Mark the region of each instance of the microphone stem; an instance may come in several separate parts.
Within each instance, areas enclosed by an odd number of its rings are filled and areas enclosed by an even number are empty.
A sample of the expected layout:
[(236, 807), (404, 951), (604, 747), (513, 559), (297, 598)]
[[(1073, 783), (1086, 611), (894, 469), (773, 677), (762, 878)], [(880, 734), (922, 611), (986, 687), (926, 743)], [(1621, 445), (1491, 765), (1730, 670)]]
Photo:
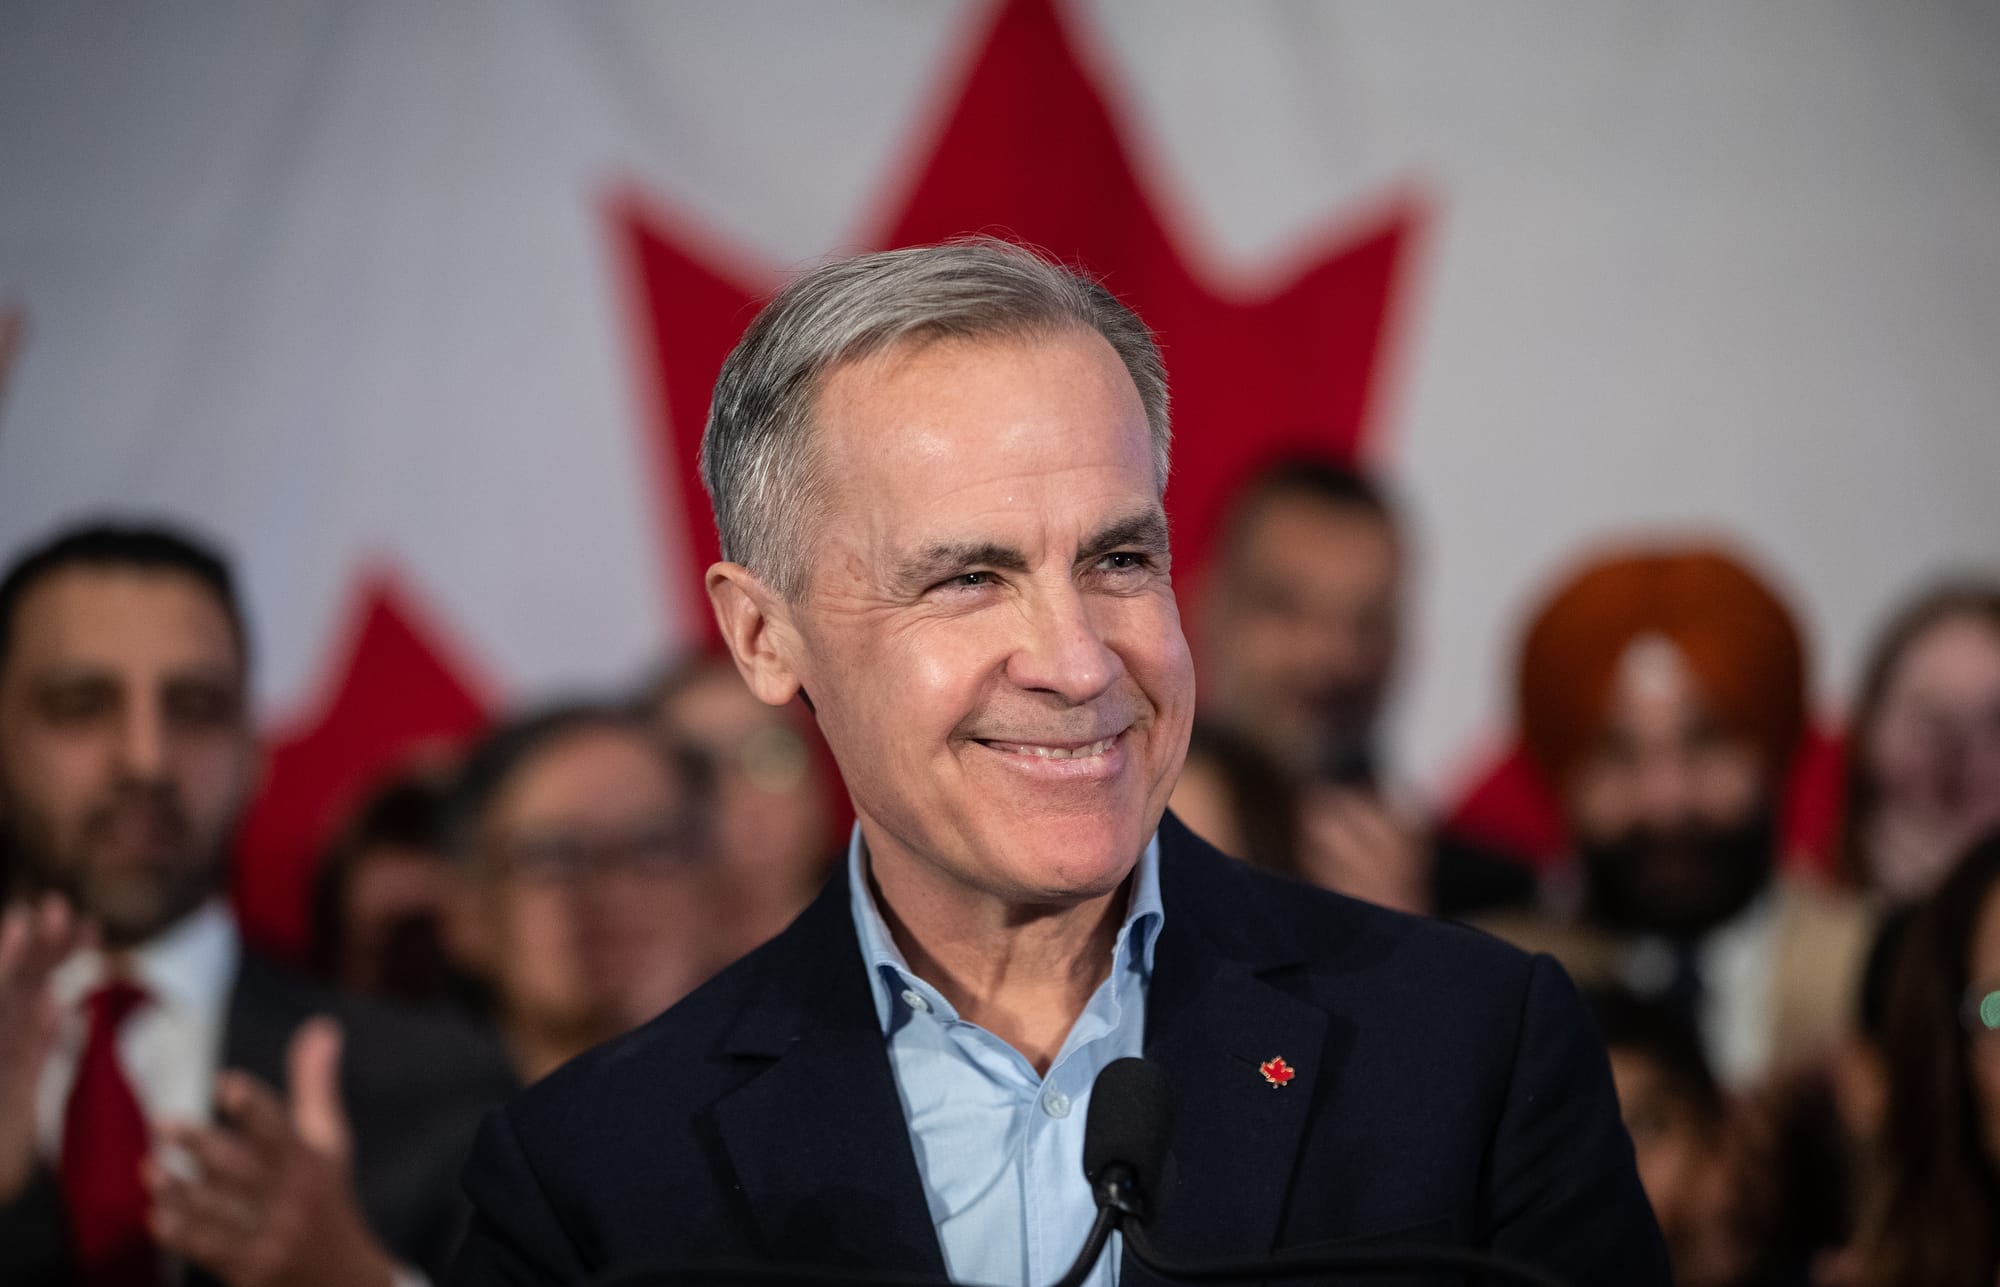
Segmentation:
[(1100, 1204), (1091, 1228), (1077, 1257), (1065, 1274), (1054, 1283), (1052, 1287), (1080, 1287), (1089, 1276), (1122, 1214), (1112, 1206)]

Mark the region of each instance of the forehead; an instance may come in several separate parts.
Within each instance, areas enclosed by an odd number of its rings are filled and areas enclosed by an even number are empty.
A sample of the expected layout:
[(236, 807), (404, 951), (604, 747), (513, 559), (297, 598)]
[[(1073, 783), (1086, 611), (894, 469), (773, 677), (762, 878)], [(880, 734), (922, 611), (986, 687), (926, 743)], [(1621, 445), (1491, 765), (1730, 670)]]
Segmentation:
[(1663, 634), (1649, 632), (1636, 637), (1626, 646), (1612, 675), (1606, 722), (1613, 727), (1633, 731), (1675, 729), (1707, 715), (1706, 699), (1696, 672), (1679, 646)]
[(32, 584), (17, 601), (9, 627), (5, 674), (67, 669), (111, 671), (133, 675), (180, 670), (227, 671), (240, 678), (244, 658), (227, 613), (208, 585), (180, 570), (76, 566), (58, 569)]
[(1898, 686), (1950, 695), (1965, 694), (1975, 698), (2000, 684), (2000, 625), (1986, 618), (1969, 614), (1955, 614), (1932, 625), (1914, 639), (1896, 668)]
[(1273, 564), (1311, 564), (1332, 575), (1386, 572), (1394, 563), (1398, 552), (1394, 531), (1383, 515), (1358, 505), (1342, 504), (1293, 491), (1279, 491), (1259, 503), (1244, 519), (1231, 542), (1232, 563), (1246, 571)]
[(605, 726), (582, 728), (566, 734), (541, 747), (514, 771), (496, 803), (495, 819), (502, 825), (622, 820), (638, 812), (655, 811), (679, 798), (680, 783), (667, 758), (641, 730)]
[(1151, 436), (1138, 391), (1110, 344), (1092, 330), (1066, 329), (1043, 335), (911, 342), (845, 365), (827, 376), (815, 410), (824, 462), (844, 494), (850, 514), (863, 510), (871, 527), (956, 514), (962, 517), (1030, 498), (1044, 499), (1052, 486), (1080, 504), (1115, 493), (1128, 504), (1134, 492), (1157, 503)]

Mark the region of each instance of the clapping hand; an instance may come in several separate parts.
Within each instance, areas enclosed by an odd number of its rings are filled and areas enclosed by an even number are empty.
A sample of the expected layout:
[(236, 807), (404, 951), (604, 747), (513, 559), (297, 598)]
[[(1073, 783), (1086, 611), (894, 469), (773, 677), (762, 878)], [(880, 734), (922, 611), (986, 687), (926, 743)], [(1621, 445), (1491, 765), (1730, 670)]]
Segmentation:
[(210, 1270), (233, 1287), (343, 1285), (388, 1287), (396, 1271), (393, 1262), (368, 1231), (353, 1194), (350, 1134), (339, 1090), (340, 1029), (331, 1019), (316, 1018), (301, 1026), (288, 1051), (289, 1108), (272, 1089), (241, 1070), (222, 1073), (216, 1100), (227, 1125), (174, 1124), (161, 1129), (162, 1150), (146, 1161), (145, 1178), (153, 1199), (152, 1230), (161, 1245)]

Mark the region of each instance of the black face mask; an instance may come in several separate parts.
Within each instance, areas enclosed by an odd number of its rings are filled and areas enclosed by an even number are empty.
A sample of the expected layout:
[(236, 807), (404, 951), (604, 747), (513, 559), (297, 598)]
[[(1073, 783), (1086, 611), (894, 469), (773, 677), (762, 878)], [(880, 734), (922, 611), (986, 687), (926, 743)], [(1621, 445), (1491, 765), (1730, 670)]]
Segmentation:
[(1668, 829), (1642, 825), (1611, 841), (1578, 846), (1586, 893), (1586, 910), (1591, 922), (1619, 932), (1653, 933), (1688, 942), (1700, 938), (1741, 911), (1768, 885), (1774, 866), (1778, 830), (1770, 809), (1761, 809), (1740, 823), (1721, 827), (1693, 821)]

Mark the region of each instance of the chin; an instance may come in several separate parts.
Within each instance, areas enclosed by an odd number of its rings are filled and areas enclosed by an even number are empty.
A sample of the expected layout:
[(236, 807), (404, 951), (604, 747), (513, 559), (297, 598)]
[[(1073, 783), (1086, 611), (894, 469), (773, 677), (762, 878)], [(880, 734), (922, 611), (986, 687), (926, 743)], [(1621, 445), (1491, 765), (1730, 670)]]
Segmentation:
[(1079, 902), (1113, 893), (1132, 871), (1152, 832), (1136, 820), (1066, 818), (1050, 820), (1016, 833), (1014, 853), (1028, 855), (1022, 885), (1041, 891), (1051, 901)]

